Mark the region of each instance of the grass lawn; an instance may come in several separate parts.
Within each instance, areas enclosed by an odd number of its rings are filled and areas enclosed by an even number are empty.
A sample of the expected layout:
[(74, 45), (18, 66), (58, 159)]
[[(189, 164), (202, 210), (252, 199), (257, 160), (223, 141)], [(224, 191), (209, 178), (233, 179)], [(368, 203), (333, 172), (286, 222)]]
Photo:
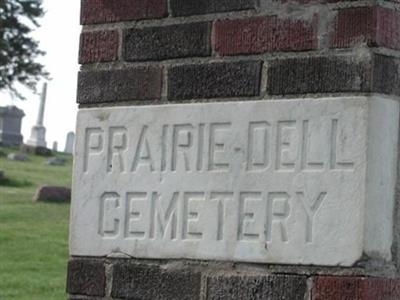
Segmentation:
[[(29, 161), (25, 162), (8, 161), (4, 156), (0, 157), (0, 169), (5, 171), (8, 181), (0, 183), (0, 300), (55, 300), (66, 299), (65, 289), (67, 258), (68, 260), (68, 238), (69, 204), (33, 203), (32, 198), (38, 186), (44, 184), (70, 186), (71, 182), (72, 160), (71, 156), (59, 154), (67, 159), (67, 166), (49, 166), (45, 164), (46, 158), (32, 155), (29, 156)], [(15, 152), (11, 149), (0, 148), (4, 153)]]

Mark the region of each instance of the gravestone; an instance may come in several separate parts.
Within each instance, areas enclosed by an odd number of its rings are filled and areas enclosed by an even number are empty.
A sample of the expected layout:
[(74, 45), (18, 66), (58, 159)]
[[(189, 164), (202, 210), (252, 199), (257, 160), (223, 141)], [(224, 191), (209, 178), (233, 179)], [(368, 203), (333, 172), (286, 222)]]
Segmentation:
[(27, 145), (32, 147), (45, 148), (47, 147), (46, 136), (45, 138), (46, 133), (46, 129), (43, 124), (46, 100), (47, 90), (47, 83), (44, 83), (43, 86), (42, 90), (40, 103), (37, 120), (35, 125), (33, 127), (32, 126), (30, 139), (27, 141)]
[(23, 153), (9, 153), (7, 156), (8, 161), (9, 160), (18, 161), (29, 161), (28, 156)]
[(72, 297), (90, 297), (98, 299), (242, 299), (303, 299), (322, 300), (345, 299), (400, 299), (400, 219), (398, 181), (400, 68), (398, 31), (400, 15), (396, 5), (367, 5), (360, 1), (324, 4), (314, 2), (268, 3), (264, 1), (172, 0), (146, 1), (124, 1), (115, 6), (104, 0), (82, 2), (81, 71), (78, 77), (78, 111), (71, 210), (70, 255), (67, 289)]
[(58, 145), (57, 141), (55, 141), (53, 142), (52, 151), (57, 152), (58, 150)]
[(64, 152), (69, 154), (73, 154), (74, 150), (74, 144), (75, 136), (74, 132), (68, 132), (68, 133), (66, 137), (65, 149)]
[(0, 107), (0, 145), (11, 147), (16, 147), (20, 146), (23, 140), (23, 137), (21, 133), (21, 127), (22, 119), (25, 115), (23, 111), (14, 106), (8, 106), (4, 107)]
[(54, 166), (64, 166), (66, 162), (66, 160), (64, 158), (60, 157), (53, 157), (49, 159), (48, 159), (46, 163), (49, 165)]
[(62, 203), (66, 203), (70, 202), (71, 196), (71, 189), (66, 187), (54, 186), (50, 186), (44, 185), (46, 186), (40, 186), (37, 190), (32, 200), (34, 202), (49, 202)]

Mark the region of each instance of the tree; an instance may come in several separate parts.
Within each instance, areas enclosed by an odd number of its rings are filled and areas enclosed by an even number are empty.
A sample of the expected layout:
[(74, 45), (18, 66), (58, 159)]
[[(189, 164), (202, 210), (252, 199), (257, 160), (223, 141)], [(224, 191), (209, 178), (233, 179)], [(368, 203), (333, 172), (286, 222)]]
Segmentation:
[(43, 16), (44, 13), (42, 5), (42, 0), (0, 0), (0, 90), (8, 90), (13, 95), (23, 100), (23, 96), (17, 91), (15, 85), (19, 83), (33, 90), (39, 80), (47, 75), (42, 64), (36, 61), (37, 58), (45, 53), (39, 49), (38, 44), (30, 35), (31, 31), (39, 26), (37, 19)]

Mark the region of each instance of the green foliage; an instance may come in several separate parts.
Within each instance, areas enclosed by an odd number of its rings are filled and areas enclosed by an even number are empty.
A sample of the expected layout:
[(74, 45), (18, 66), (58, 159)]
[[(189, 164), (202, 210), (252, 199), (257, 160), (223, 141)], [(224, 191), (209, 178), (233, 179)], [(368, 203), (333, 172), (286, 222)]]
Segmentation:
[(38, 27), (37, 19), (43, 16), (44, 13), (42, 5), (42, 0), (0, 0), (0, 90), (6, 89), (19, 98), (23, 98), (21, 94), (16, 90), (15, 85), (17, 82), (34, 90), (37, 83), (42, 77), (47, 75), (42, 64), (36, 62), (37, 57), (45, 53), (39, 49), (38, 44), (30, 35), (33, 29)]
[[(33, 155), (29, 155), (29, 161), (24, 162), (10, 161), (4, 156), (0, 156), (0, 169), (4, 171), (7, 178), (5, 182), (0, 182), (0, 299), (37, 300), (53, 300), (66, 299), (65, 289), (68, 254), (68, 240), (69, 204), (39, 203), (33, 203), (32, 198), (38, 186), (44, 184), (66, 186), (70, 186), (71, 182), (72, 162), (72, 156), (59, 154), (68, 160), (66, 166), (50, 166), (45, 163), (47, 158)], [(0, 148), (6, 154), (17, 151), (17, 149)]]

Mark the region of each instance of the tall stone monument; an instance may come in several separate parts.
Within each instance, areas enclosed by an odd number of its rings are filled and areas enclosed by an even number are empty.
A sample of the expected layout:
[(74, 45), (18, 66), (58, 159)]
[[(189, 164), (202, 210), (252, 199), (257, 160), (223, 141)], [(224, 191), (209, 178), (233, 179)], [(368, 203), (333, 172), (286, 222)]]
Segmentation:
[(16, 147), (21, 145), (23, 141), (23, 137), (21, 133), (22, 118), (25, 116), (24, 111), (14, 106), (7, 106), (5, 107), (0, 107), (0, 145), (11, 147)]
[(74, 132), (68, 132), (67, 137), (66, 135), (66, 140), (64, 152), (66, 153), (73, 154), (74, 148), (74, 144), (75, 136)]
[(398, 156), (400, 76), (400, 4), (354, 1), (326, 4), (320, 1), (278, 2), (237, 0), (124, 0), (112, 3), (105, 0), (86, 0), (82, 2), (81, 70), (78, 81), (78, 112), (70, 234), (70, 256), (67, 288), (72, 299), (218, 299), (327, 300), (350, 299), (400, 299), (400, 243), (398, 183)]
[(41, 96), (39, 109), (36, 123), (33, 127), (32, 126), (30, 139), (26, 142), (28, 146), (45, 148), (47, 147), (46, 136), (46, 129), (43, 122), (44, 120), (44, 116), (46, 100), (47, 92), (47, 83), (44, 83), (43, 86)]

